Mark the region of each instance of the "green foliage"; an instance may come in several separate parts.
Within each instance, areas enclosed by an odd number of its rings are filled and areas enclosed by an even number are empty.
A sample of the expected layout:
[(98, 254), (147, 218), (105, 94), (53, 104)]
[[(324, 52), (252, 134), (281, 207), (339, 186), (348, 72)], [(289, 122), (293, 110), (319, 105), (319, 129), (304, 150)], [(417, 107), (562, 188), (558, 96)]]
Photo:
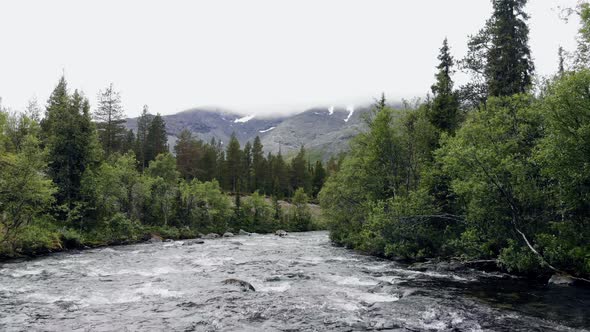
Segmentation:
[(289, 230), (301, 232), (306, 231), (312, 230), (312, 217), (310, 209), (308, 205), (308, 197), (305, 192), (303, 188), (297, 188), (292, 199), (292, 206), (288, 212), (288, 220)]
[(88, 100), (76, 91), (70, 97), (68, 93), (65, 78), (62, 77), (49, 99), (44, 120), (42, 124), (44, 142), (48, 150), (49, 167), (48, 173), (58, 188), (56, 195), (58, 206), (63, 204), (66, 209), (72, 209), (76, 201), (80, 200), (81, 179), (86, 168), (96, 162), (99, 152), (95, 129), (90, 117)]
[(509, 96), (520, 93), (524, 93), (531, 89), (534, 67), (528, 42), (529, 29), (527, 24), (528, 14), (523, 10), (528, 0), (495, 0), (493, 4), (493, 12), (492, 16), (478, 33), (470, 37), (467, 56), (462, 61), (463, 67), (471, 72), (473, 76), (473, 80), (463, 88), (463, 95), (467, 103), (477, 107), (480, 103), (485, 102), (488, 96)]
[[(4, 152), (0, 154), (0, 244), (4, 243), (11, 247), (18, 238), (23, 229), (34, 221), (42, 217), (54, 201), (53, 194), (57, 191), (52, 181), (46, 177), (43, 171), (46, 169), (45, 153), (39, 148), (39, 141), (35, 136), (27, 135), (18, 152)], [(0, 136), (6, 132), (4, 127), (0, 127)]]
[(228, 228), (228, 222), (232, 212), (230, 199), (226, 195), (222, 193), (219, 183), (215, 180), (211, 182), (201, 182), (195, 179), (190, 182), (182, 182), (179, 189), (180, 193), (180, 203), (179, 210), (183, 218), (180, 224), (204, 232), (215, 232), (220, 233), (225, 232)]
[(272, 231), (278, 228), (278, 224), (275, 218), (275, 212), (272, 205), (266, 201), (265, 197), (256, 192), (244, 200), (243, 206), (244, 220), (240, 227), (240, 228), (250, 232), (267, 232)]
[(96, 121), (96, 125), (100, 142), (107, 157), (113, 153), (118, 151), (125, 152), (124, 148), (127, 132), (124, 125), (125, 121), (124, 114), (121, 103), (120, 93), (115, 91), (112, 82), (107, 88), (99, 92), (98, 97), (98, 105), (93, 115)]
[(168, 152), (166, 125), (162, 117), (158, 114), (152, 117), (152, 116), (148, 114), (142, 115), (142, 122), (145, 121), (149, 123), (142, 123), (142, 126), (147, 125), (147, 131), (145, 134), (145, 141), (141, 151), (145, 154), (145, 166), (159, 155)]
[(437, 66), (438, 72), (436, 75), (436, 82), (431, 88), (434, 98), (429, 106), (427, 114), (430, 123), (442, 132), (452, 133), (459, 126), (459, 100), (457, 92), (453, 90), (453, 81), (451, 77), (453, 71), (454, 61), (451, 55), (447, 39), (445, 39), (438, 58), (441, 63)]

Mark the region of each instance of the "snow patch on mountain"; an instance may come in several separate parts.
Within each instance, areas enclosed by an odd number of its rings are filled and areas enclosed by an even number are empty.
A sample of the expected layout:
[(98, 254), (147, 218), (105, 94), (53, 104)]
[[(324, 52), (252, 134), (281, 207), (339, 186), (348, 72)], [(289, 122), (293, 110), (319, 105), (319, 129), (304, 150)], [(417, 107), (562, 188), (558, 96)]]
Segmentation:
[(256, 116), (254, 115), (250, 115), (234, 120), (234, 123), (245, 123), (251, 120)]
[(262, 133), (265, 133), (270, 131), (276, 128), (277, 127), (271, 127), (265, 130), (261, 130), (258, 132)]
[(346, 119), (344, 119), (344, 122), (348, 122), (353, 114), (354, 112), (354, 107), (352, 106), (348, 106), (346, 109), (349, 113)]
[(328, 109), (329, 113), (329, 115), (332, 115), (334, 112), (334, 106), (330, 106)]

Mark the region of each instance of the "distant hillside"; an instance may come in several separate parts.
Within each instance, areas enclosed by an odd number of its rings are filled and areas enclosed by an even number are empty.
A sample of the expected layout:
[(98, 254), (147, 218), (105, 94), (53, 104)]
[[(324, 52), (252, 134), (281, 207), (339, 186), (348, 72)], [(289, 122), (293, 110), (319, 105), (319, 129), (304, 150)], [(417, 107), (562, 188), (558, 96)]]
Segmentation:
[[(166, 123), (169, 144), (172, 149), (180, 132), (185, 129), (189, 130), (197, 137), (205, 141), (209, 141), (213, 138), (221, 140), (225, 145), (228, 141), (233, 131), (242, 145), (248, 141), (252, 142), (256, 136), (260, 136), (266, 152), (278, 153), (279, 149), (284, 155), (291, 155), (303, 145), (318, 158), (326, 159), (331, 156), (347, 150), (349, 140), (363, 130), (365, 125), (362, 119), (362, 114), (368, 111), (367, 107), (356, 109), (318, 107), (310, 109), (294, 115), (270, 117), (243, 116), (225, 110), (211, 109), (192, 109), (175, 114), (163, 116)], [(137, 128), (137, 118), (131, 118), (126, 121), (126, 126), (135, 132)]]

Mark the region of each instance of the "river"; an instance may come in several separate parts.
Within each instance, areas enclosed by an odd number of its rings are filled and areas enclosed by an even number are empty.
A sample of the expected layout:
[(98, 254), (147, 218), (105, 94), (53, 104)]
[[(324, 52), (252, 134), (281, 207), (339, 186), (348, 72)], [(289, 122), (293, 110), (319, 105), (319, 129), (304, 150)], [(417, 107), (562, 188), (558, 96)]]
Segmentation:
[[(398, 263), (365, 256), (349, 250), (332, 246), (326, 232), (309, 232), (279, 237), (271, 235), (258, 235), (209, 240), (202, 244), (189, 245), (184, 241), (132, 245), (55, 254), (41, 258), (4, 263), (0, 268), (0, 331), (361, 331), (372, 330), (405, 331), (577, 331), (590, 327), (590, 291), (580, 288), (534, 285), (524, 280), (501, 274), (472, 271), (453, 273), (411, 271)], [(237, 285), (222, 283), (229, 278), (250, 282), (256, 291), (245, 291)]]

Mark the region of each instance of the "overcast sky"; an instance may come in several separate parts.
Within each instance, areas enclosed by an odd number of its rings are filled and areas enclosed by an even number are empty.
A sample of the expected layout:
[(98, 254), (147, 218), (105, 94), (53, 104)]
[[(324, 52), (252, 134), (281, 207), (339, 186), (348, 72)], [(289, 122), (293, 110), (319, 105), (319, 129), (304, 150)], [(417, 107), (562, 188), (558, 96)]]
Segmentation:
[[(83, 90), (94, 106), (98, 91), (112, 82), (121, 93), (126, 115), (137, 116), (145, 103), (153, 113), (169, 114), (198, 106), (217, 106), (243, 113), (265, 113), (297, 111), (316, 105), (356, 105), (368, 103), (383, 91), (390, 100), (424, 96), (433, 82), (437, 55), (443, 39), (448, 36), (454, 56), (460, 58), (465, 54), (467, 35), (477, 32), (491, 13), (491, 2), (487, 0), (320, 0), (278, 1), (274, 0), (198, 1), (60, 1), (0, 1), (0, 96), (5, 106), (20, 110), (34, 96), (43, 107), (64, 70), (69, 87)], [(529, 6), (532, 50), (538, 73), (546, 76), (556, 70), (558, 45), (573, 49), (577, 20), (566, 24), (559, 19), (557, 6), (573, 6), (577, 0), (531, 0)]]

